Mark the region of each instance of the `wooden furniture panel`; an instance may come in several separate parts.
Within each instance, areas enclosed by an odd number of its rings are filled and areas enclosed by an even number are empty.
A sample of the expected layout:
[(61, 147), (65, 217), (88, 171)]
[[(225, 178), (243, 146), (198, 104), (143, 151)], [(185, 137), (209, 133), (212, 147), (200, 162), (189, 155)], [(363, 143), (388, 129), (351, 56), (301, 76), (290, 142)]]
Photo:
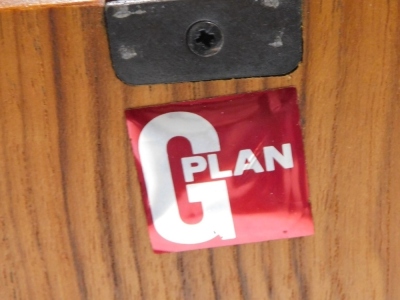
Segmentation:
[[(280, 77), (133, 87), (125, 85), (115, 77), (110, 63), (102, 5), (54, 5), (28, 8), (0, 8), (0, 299), (284, 299), (400, 299), (400, 288), (397, 282), (400, 277), (400, 198), (400, 1), (325, 0), (304, 2), (304, 62), (292, 75)], [(311, 195), (316, 232), (313, 237), (175, 254), (156, 255), (151, 252), (134, 164), (125, 127), (124, 110), (133, 107), (288, 86), (295, 85), (299, 91)]]
[(19, 9), (24, 8), (34, 8), (39, 6), (43, 7), (44, 6), (52, 6), (69, 5), (67, 6), (74, 5), (81, 5), (88, 6), (93, 5), (97, 6), (102, 5), (106, 2), (103, 0), (0, 0), (0, 8), (15, 8)]

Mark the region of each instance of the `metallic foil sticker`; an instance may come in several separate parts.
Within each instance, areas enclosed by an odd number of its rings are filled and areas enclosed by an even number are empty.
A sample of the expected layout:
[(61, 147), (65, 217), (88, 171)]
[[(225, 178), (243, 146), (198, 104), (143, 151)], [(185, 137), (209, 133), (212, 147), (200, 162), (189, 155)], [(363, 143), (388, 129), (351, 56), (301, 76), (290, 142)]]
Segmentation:
[(159, 106), (139, 108), (126, 111), (127, 123), (141, 186), (151, 243), (155, 252), (175, 252), (298, 237), (312, 235), (314, 231), (308, 195), (308, 187), (296, 88), (283, 89), (169, 104)]

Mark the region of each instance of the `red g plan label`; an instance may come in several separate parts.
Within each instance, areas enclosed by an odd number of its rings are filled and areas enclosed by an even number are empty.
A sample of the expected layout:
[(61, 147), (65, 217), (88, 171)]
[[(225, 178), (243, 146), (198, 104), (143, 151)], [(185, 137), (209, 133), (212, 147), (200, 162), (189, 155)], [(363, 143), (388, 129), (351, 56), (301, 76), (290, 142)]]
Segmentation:
[(312, 235), (314, 231), (308, 195), (308, 189), (299, 113), (295, 87), (276, 90), (134, 109), (126, 112), (127, 122), (140, 181), (152, 247), (155, 252), (174, 252)]

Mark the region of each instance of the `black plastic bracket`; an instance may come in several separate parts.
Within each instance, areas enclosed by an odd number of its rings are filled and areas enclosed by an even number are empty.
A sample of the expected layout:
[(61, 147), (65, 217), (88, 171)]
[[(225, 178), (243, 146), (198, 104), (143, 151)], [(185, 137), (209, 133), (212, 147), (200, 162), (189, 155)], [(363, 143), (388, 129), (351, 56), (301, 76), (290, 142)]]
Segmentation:
[(119, 0), (106, 3), (105, 12), (112, 62), (117, 76), (126, 83), (136, 85), (210, 80), (285, 75), (296, 69), (302, 58), (302, 29), (301, 0)]

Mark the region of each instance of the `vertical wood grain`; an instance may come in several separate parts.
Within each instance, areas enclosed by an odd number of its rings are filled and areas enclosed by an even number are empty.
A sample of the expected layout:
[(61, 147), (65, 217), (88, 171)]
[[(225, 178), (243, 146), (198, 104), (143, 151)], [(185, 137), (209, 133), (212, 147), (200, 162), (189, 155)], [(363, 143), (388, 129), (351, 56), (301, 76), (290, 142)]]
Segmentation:
[[(110, 63), (102, 6), (69, 6), (28, 9), (0, 10), (0, 299), (284, 299), (399, 299), (400, 253), (399, 218), (400, 198), (400, 4), (396, 1), (327, 0), (304, 2), (304, 63), (291, 75), (280, 77), (131, 87), (123, 84), (115, 76)], [(151, 251), (136, 173), (125, 127), (124, 110), (133, 107), (260, 90), (292, 85), (298, 87), (316, 234), (312, 237), (174, 254), (155, 255)]]

